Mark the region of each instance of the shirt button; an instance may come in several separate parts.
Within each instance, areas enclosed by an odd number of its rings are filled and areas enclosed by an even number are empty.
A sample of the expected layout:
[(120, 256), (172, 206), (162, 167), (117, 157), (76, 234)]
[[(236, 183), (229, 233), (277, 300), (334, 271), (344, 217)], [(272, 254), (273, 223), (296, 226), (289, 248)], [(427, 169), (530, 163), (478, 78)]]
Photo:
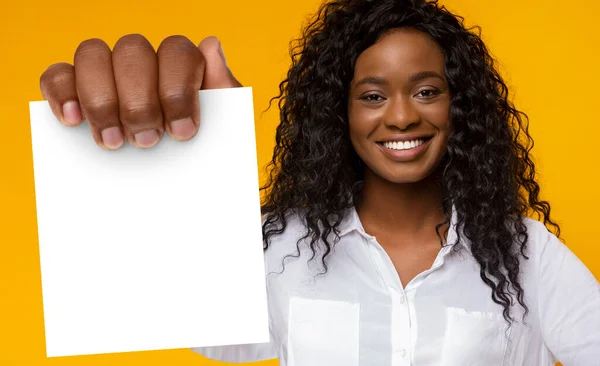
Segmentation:
[(400, 357), (405, 358), (407, 354), (407, 350), (406, 349), (403, 349), (399, 350), (399, 353)]
[(406, 303), (405, 302), (405, 296), (403, 296), (401, 295), (399, 299), (399, 303), (402, 304)]

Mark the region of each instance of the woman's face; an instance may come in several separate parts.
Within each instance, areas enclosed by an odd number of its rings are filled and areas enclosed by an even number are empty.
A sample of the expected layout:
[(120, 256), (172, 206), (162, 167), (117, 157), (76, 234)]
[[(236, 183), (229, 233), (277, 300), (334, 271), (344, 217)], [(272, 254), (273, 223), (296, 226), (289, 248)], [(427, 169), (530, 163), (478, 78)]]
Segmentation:
[(450, 93), (445, 75), (444, 56), (439, 46), (427, 34), (411, 29), (396, 29), (387, 33), (357, 58), (350, 89), (348, 109), (350, 136), (354, 149), (369, 169), (381, 178), (394, 183), (412, 183), (422, 180), (431, 174), (439, 164), (445, 153), (450, 126)]

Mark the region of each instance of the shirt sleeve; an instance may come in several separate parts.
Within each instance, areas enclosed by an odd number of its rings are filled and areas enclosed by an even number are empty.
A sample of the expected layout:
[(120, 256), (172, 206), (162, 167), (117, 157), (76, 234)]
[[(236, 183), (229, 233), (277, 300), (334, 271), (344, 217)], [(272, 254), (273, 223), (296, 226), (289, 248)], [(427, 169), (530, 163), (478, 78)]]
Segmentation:
[(262, 361), (277, 358), (276, 348), (274, 346), (273, 340), (269, 343), (268, 343), (222, 346), (192, 348), (192, 350), (212, 360), (233, 363), (241, 363)]
[(565, 366), (596, 366), (600, 364), (600, 285), (588, 268), (555, 236), (544, 229), (543, 239), (546, 243), (539, 248), (539, 267), (538, 302), (542, 335), (548, 348), (555, 358)]

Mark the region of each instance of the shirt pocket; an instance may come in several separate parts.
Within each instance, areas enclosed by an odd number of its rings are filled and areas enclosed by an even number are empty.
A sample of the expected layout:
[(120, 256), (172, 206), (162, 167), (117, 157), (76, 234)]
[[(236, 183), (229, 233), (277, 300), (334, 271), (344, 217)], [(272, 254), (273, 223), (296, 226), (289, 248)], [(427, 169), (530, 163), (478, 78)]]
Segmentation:
[(360, 304), (340, 301), (308, 299), (297, 297), (291, 297), (289, 307), (287, 366), (359, 366), (359, 328)]
[(510, 330), (507, 323), (501, 313), (483, 312), (469, 312), (464, 309), (450, 307), (445, 310), (447, 321), (441, 356), (441, 366), (475, 366), (479, 365), (494, 366), (504, 365), (504, 360), (510, 334)]

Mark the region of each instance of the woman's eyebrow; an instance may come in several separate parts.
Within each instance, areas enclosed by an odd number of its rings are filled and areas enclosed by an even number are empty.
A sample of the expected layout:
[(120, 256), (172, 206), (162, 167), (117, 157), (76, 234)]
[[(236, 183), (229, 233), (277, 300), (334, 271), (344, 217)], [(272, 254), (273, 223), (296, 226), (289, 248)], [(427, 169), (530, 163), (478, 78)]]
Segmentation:
[[(438, 73), (434, 71), (423, 71), (411, 75), (409, 78), (409, 82), (413, 83), (424, 79), (431, 78), (437, 78), (445, 82), (446, 81), (444, 77)], [(383, 77), (370, 76), (362, 79), (356, 82), (355, 87), (358, 87), (365, 84), (370, 84), (386, 86), (390, 83)]]
[(388, 81), (384, 78), (380, 77), (376, 77), (370, 76), (371, 77), (366, 77), (358, 81), (355, 85), (355, 87), (358, 87), (364, 84), (368, 84), (381, 85), (386, 86), (384, 85), (389, 85)]
[(420, 81), (424, 79), (431, 78), (437, 78), (445, 82), (446, 81), (444, 77), (438, 73), (434, 71), (424, 71), (411, 75), (409, 78), (409, 82), (415, 82)]

